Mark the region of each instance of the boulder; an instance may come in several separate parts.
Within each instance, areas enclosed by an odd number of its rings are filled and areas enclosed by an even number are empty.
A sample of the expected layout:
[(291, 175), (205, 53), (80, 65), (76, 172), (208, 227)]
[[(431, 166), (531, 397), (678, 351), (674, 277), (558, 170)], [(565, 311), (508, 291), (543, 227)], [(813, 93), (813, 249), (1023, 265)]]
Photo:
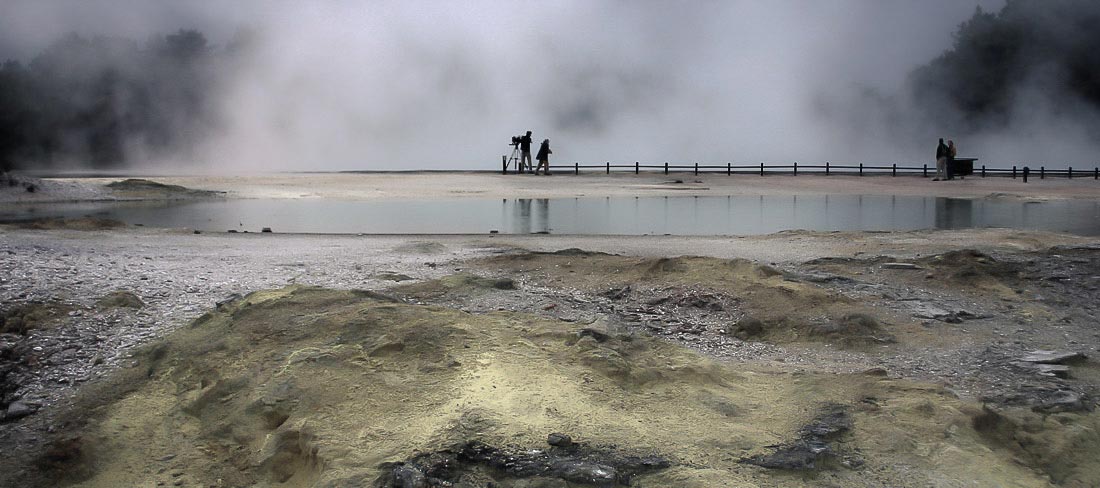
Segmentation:
[(1042, 350), (1036, 350), (1031, 352), (1027, 355), (1018, 360), (1026, 363), (1051, 364), (1065, 364), (1083, 361), (1087, 358), (1083, 353), (1066, 351)]

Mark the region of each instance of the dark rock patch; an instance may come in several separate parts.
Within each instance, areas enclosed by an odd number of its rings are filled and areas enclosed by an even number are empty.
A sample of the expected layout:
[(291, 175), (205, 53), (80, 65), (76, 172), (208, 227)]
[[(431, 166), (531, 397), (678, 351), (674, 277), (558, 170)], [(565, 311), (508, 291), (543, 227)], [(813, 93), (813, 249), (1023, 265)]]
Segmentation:
[(9, 333), (25, 335), (29, 330), (46, 326), (54, 320), (70, 311), (71, 307), (63, 304), (52, 302), (33, 302), (19, 305), (0, 311), (0, 333)]
[(594, 448), (581, 443), (574, 443), (566, 434), (554, 433), (547, 438), (554, 443), (550, 449), (527, 449), (516, 447), (499, 448), (476, 441), (469, 441), (437, 452), (420, 454), (407, 461), (383, 466), (383, 474), (373, 485), (379, 488), (417, 488), (453, 485), (472, 476), (492, 487), (499, 483), (509, 487), (509, 481), (533, 478), (549, 478), (587, 486), (608, 487), (629, 486), (635, 476), (664, 469), (672, 464), (661, 456), (637, 456), (620, 454), (613, 448)]
[(833, 338), (848, 342), (881, 343), (888, 343), (895, 342), (895, 338), (884, 330), (880, 322), (874, 317), (861, 313), (851, 313), (834, 320), (821, 324), (810, 325), (810, 334)]
[(96, 302), (97, 306), (104, 308), (130, 308), (139, 309), (145, 306), (144, 302), (138, 296), (131, 292), (120, 290), (111, 293), (101, 298)]
[(568, 248), (546, 253), (534, 253), (537, 254), (547, 254), (561, 256), (611, 256), (614, 254), (604, 253), (605, 252), (588, 251), (577, 248)]
[(608, 299), (615, 300), (621, 300), (628, 297), (632, 291), (632, 287), (629, 285), (619, 288), (611, 288), (604, 292), (600, 294)]
[(398, 282), (414, 280), (412, 277), (404, 274), (389, 272), (384, 272), (373, 275), (372, 278), (381, 280)]
[(1077, 412), (1091, 412), (1094, 408), (1094, 401), (1087, 395), (1063, 386), (1053, 385), (1036, 386), (1024, 385), (1014, 393), (983, 397), (982, 401), (999, 406), (1018, 406), (1027, 407), (1038, 413)]
[(765, 331), (764, 323), (759, 319), (750, 316), (746, 316), (737, 322), (732, 328), (732, 335), (743, 340), (747, 340), (759, 337), (763, 335)]
[(741, 462), (771, 469), (796, 470), (813, 470), (839, 460), (842, 465), (857, 467), (863, 462), (855, 457), (845, 455), (843, 459), (836, 442), (851, 430), (853, 426), (852, 419), (843, 405), (827, 405), (814, 420), (799, 430), (797, 440), (787, 444), (776, 446), (773, 453), (742, 459)]

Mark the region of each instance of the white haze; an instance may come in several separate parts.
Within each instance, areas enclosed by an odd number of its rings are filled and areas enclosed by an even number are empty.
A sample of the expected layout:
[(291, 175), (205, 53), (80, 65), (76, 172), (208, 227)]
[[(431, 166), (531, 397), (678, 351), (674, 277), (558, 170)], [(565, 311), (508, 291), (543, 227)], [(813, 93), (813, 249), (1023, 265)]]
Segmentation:
[[(906, 74), (951, 46), (951, 33), (981, 5), (985, 10), (999, 11), (1002, 0), (668, 1), (436, 2), (350, 2), (63, 0), (48, 2), (8, 0), (0, 13), (0, 57), (29, 57), (66, 32), (117, 35), (138, 39), (194, 27), (221, 45), (242, 29), (255, 34), (254, 48), (216, 91), (221, 125), (187, 160), (172, 161), (174, 169), (230, 171), (283, 170), (496, 169), (510, 137), (532, 129), (536, 142), (550, 138), (554, 163), (644, 162), (756, 163), (797, 161), (808, 164), (826, 161), (929, 162), (937, 136), (935, 126), (902, 108), (884, 112), (858, 95), (869, 89), (887, 95), (901, 93)], [(1047, 97), (1023, 95), (1013, 127), (959, 142), (962, 152), (999, 167), (1029, 158), (1087, 164), (1097, 148), (1074, 120), (1044, 109)]]

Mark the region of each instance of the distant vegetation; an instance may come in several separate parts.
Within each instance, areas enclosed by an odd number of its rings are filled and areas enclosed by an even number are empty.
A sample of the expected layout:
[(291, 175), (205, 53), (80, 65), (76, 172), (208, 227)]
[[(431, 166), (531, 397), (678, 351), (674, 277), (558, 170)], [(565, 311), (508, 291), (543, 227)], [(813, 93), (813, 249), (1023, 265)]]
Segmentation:
[(82, 166), (100, 168), (121, 165), (135, 149), (150, 156), (186, 149), (215, 127), (211, 93), (219, 67), (227, 62), (239, 45), (235, 43), (216, 51), (201, 32), (182, 30), (174, 34), (153, 38), (143, 45), (131, 40), (111, 37), (83, 37), (71, 34), (54, 43), (27, 64), (9, 59), (0, 68), (0, 169), (41, 167), (72, 159)]
[(969, 131), (1006, 125), (1020, 106), (1021, 97), (1038, 96), (1068, 114), (1081, 108), (1100, 109), (1100, 4), (1094, 0), (1009, 0), (999, 13), (984, 12), (979, 8), (970, 19), (959, 26), (953, 46), (939, 57), (913, 72), (909, 80), (913, 96), (918, 105), (957, 131)]

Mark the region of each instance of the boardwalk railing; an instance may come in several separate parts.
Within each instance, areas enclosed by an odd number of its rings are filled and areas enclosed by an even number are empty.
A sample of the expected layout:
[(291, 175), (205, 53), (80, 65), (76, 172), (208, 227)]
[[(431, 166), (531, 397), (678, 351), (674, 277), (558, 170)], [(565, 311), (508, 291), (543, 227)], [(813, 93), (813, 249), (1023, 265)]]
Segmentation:
[[(606, 162), (601, 164), (550, 165), (550, 172), (579, 174), (583, 171), (587, 173), (601, 172), (607, 174), (632, 172), (637, 175), (641, 172), (671, 174), (675, 173), (708, 174), (723, 174), (785, 175), (812, 174), (821, 175), (896, 176), (912, 176), (931, 177), (935, 175), (934, 165), (930, 168), (928, 164), (903, 166), (896, 163), (884, 164), (851, 163), (843, 164), (826, 163), (817, 165), (789, 164), (771, 164), (761, 163), (753, 165), (716, 164), (641, 164), (637, 162), (630, 164), (614, 164)], [(1049, 178), (1090, 178), (1100, 181), (1100, 166), (1087, 169), (1069, 167), (1065, 169), (1047, 169), (1041, 164), (1036, 170), (1032, 166), (1021, 164), (1006, 168), (988, 168), (984, 165), (974, 167), (972, 174), (964, 176), (981, 177), (999, 177), (1022, 178), (1025, 183), (1029, 177)], [(502, 174), (519, 173), (514, 167), (510, 169), (506, 156), (502, 161)]]

